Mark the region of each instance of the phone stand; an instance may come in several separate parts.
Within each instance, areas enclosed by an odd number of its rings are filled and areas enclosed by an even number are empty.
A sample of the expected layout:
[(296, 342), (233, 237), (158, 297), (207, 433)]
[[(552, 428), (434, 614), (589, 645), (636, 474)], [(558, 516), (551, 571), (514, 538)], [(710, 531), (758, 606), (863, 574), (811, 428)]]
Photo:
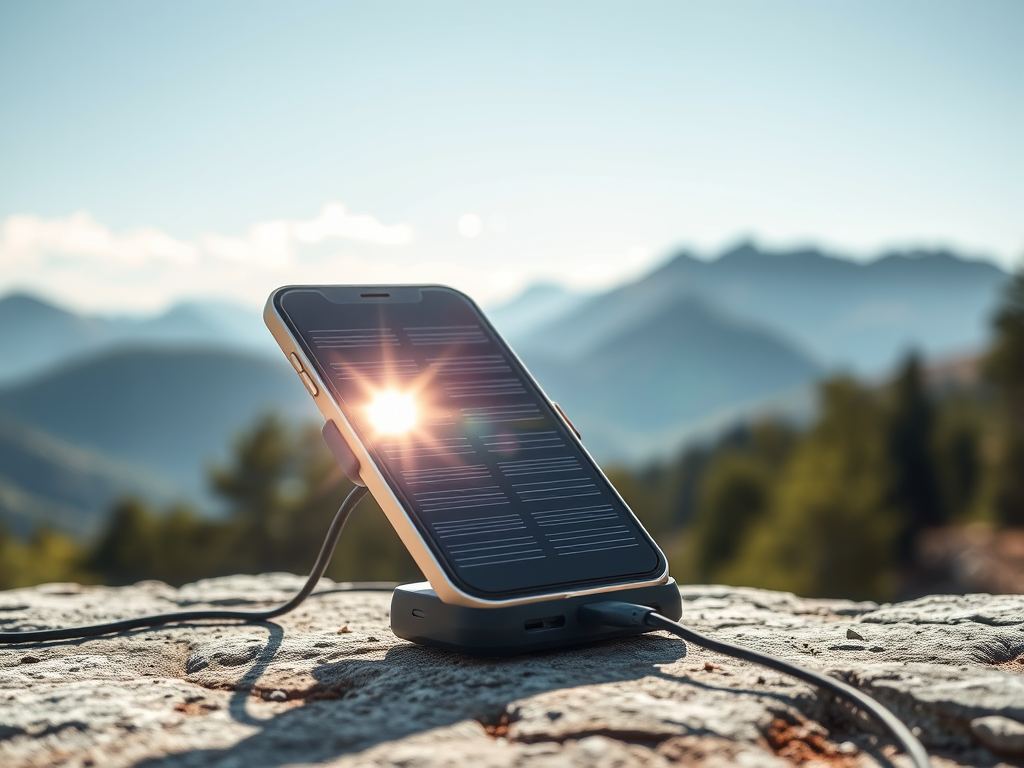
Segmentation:
[(493, 608), (480, 608), (446, 604), (440, 600), (427, 582), (402, 585), (394, 590), (391, 606), (391, 628), (398, 637), (423, 645), (475, 656), (508, 656), (641, 634), (652, 630), (646, 627), (626, 628), (597, 627), (579, 622), (577, 616), (580, 606), (604, 600), (616, 600), (653, 607), (658, 613), (677, 621), (682, 615), (681, 599), (674, 578), (663, 584), (631, 588), (592, 595), (567, 597), (522, 605)]

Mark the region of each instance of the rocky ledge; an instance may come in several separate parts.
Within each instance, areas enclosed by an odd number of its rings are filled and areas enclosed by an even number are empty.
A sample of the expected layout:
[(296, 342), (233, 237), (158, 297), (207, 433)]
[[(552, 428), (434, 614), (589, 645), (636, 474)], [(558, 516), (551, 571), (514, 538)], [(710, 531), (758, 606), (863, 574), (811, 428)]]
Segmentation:
[[(685, 645), (664, 633), (512, 659), (477, 659), (419, 647), (393, 637), (388, 625), (389, 593), (341, 590), (325, 581), (320, 593), (294, 613), (268, 624), (223, 626), (195, 624), (81, 641), (0, 647), (0, 766), (18, 766), (274, 766), (324, 764), (333, 766), (690, 765), (906, 765), (873, 723), (855, 722), (843, 704), (782, 675)], [(933, 765), (1021, 765), (1024, 760), (1024, 596), (936, 596), (894, 605), (801, 599), (790, 594), (721, 587), (683, 587), (684, 620), (703, 632), (761, 649), (842, 678), (881, 700), (914, 728), (933, 755)], [(296, 576), (275, 574), (209, 580), (176, 589), (154, 581), (120, 589), (60, 584), (0, 593), (0, 628), (14, 630), (88, 623), (195, 606), (263, 606), (287, 598), (302, 582)]]

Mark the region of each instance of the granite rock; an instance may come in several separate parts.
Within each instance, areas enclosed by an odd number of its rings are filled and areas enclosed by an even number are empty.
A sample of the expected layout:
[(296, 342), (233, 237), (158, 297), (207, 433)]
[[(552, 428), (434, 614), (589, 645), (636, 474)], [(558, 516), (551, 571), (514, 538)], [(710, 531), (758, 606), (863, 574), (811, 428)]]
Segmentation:
[[(479, 659), (423, 648), (395, 638), (388, 627), (389, 593), (352, 590), (325, 581), (319, 593), (294, 613), (261, 625), (217, 625), (197, 623), (79, 641), (0, 647), (0, 766), (144, 767), (329, 765), (334, 766), (664, 766), (907, 765), (886, 734), (834, 699), (783, 675), (686, 645), (664, 633), (511, 659)], [(766, 651), (839, 677), (875, 696), (915, 729), (939, 766), (1021, 765), (1024, 734), (1024, 596), (935, 596), (893, 605), (802, 599), (789, 594), (728, 587), (683, 587), (684, 621), (707, 634)], [(98, 622), (190, 607), (235, 605), (252, 609), (285, 600), (303, 581), (285, 573), (206, 580), (177, 589), (153, 581), (122, 588), (51, 585), (0, 593), (0, 627), (7, 631)]]
[(985, 745), (1000, 753), (1024, 756), (1024, 723), (999, 716), (989, 716), (978, 718), (971, 722), (972, 733)]

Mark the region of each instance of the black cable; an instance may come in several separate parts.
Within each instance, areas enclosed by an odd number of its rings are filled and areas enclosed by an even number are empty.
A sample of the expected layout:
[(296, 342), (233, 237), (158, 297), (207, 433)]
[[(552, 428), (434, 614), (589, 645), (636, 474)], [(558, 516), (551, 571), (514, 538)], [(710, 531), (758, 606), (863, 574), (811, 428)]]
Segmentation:
[[(584, 623), (601, 626), (624, 627), (646, 626), (671, 632), (681, 638), (712, 651), (758, 664), (811, 683), (849, 701), (861, 710), (870, 714), (891, 732), (917, 768), (929, 768), (928, 755), (921, 743), (898, 718), (878, 702), (850, 685), (760, 652), (707, 637), (644, 606), (614, 601), (604, 601), (581, 606), (578, 618)], [(192, 610), (148, 616), (82, 627), (0, 633), (0, 644), (33, 643), (91, 637), (146, 627), (201, 620), (236, 620), (246, 622), (266, 621), (294, 610), (311, 594), (328, 566), (341, 532), (351, 512), (367, 492), (365, 487), (356, 485), (349, 493), (335, 515), (307, 581), (294, 597), (278, 607), (261, 611), (219, 610)], [(393, 585), (375, 583), (366, 586), (372, 589), (389, 588)], [(344, 588), (333, 588), (322, 593), (350, 591)]]
[[(292, 611), (309, 596), (327, 568), (342, 530), (351, 512), (367, 492), (365, 487), (356, 485), (349, 493), (335, 515), (307, 581), (295, 596), (287, 602), (275, 608), (259, 611), (229, 610), (192, 610), (134, 618), (95, 625), (71, 628), (0, 633), (0, 644), (32, 643), (90, 637), (171, 623), (190, 622), (200, 620), (238, 620), (246, 622), (255, 622), (268, 620)], [(375, 582), (370, 588), (381, 588)], [(344, 590), (333, 589), (326, 592)]]
[(817, 686), (845, 699), (862, 711), (872, 716), (890, 731), (916, 768), (929, 768), (930, 764), (928, 755), (922, 744), (893, 713), (869, 696), (850, 685), (823, 674), (817, 673), (766, 654), (711, 638), (657, 613), (652, 608), (620, 602), (609, 601), (588, 604), (580, 607), (579, 620), (589, 624), (618, 627), (646, 626), (671, 632), (682, 639), (712, 651), (767, 667)]

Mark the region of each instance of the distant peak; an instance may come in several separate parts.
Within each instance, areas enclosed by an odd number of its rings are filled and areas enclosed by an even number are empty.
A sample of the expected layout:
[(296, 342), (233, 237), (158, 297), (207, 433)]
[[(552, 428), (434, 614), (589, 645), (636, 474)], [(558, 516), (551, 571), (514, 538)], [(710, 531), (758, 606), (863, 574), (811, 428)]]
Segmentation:
[(244, 312), (252, 312), (253, 308), (233, 301), (207, 298), (200, 299), (187, 299), (177, 302), (169, 307), (164, 313), (165, 314), (176, 311), (209, 310), (222, 310)]
[(56, 314), (69, 315), (73, 313), (39, 296), (23, 291), (15, 291), (0, 298), (0, 308), (9, 311), (23, 312), (30, 311), (44, 311)]
[(571, 294), (575, 292), (559, 284), (551, 282), (538, 282), (527, 287), (519, 294), (518, 298), (538, 296), (563, 295)]
[(853, 263), (851, 260), (839, 255), (826, 253), (814, 246), (804, 246), (771, 250), (762, 248), (752, 241), (745, 241), (722, 252), (716, 261), (729, 263), (744, 262), (763, 262), (769, 260), (777, 262), (785, 260), (791, 262), (836, 261)]
[(36, 295), (23, 291), (14, 291), (0, 298), (0, 304), (45, 306), (53, 308), (57, 308), (54, 304)]
[(991, 260), (983, 257), (972, 257), (959, 254), (947, 248), (912, 248), (904, 250), (892, 250), (884, 252), (871, 263), (876, 263), (900, 261), (907, 262), (928, 262), (946, 264), (980, 264), (998, 269), (1005, 272), (1003, 268)]
[(583, 294), (552, 282), (541, 282), (531, 284), (510, 299), (489, 307), (489, 311), (500, 311), (513, 307), (531, 306), (541, 303), (548, 303), (579, 298)]
[(706, 264), (707, 260), (698, 257), (688, 250), (681, 250), (676, 252), (662, 264), (656, 267), (647, 275), (641, 279), (641, 280), (682, 269), (686, 269), (694, 265), (699, 265)]
[(753, 241), (743, 241), (724, 251), (718, 258), (718, 260), (728, 260), (732, 261), (758, 259), (763, 258), (769, 254), (760, 250)]

